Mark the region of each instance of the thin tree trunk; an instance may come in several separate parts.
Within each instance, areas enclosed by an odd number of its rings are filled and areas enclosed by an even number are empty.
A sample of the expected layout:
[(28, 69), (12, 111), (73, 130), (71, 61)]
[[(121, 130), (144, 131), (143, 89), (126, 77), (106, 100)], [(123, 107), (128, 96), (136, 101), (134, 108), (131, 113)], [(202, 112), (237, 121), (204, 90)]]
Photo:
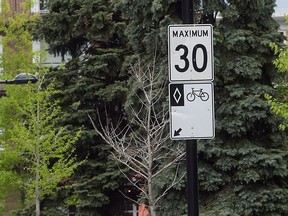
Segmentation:
[[(35, 181), (36, 182), (35, 189), (35, 216), (40, 216), (40, 192), (39, 188), (40, 174), (40, 148), (36, 143), (35, 149), (36, 157), (36, 164)], [(37, 122), (39, 125), (40, 121), (40, 116), (39, 101), (37, 104)], [(40, 84), (38, 87), (38, 93), (39, 91)]]
[(37, 164), (36, 173), (36, 178), (35, 176), (36, 180), (35, 193), (35, 216), (40, 216), (40, 204), (39, 189), (38, 183), (39, 181), (39, 168), (40, 160), (39, 149), (36, 150), (38, 150), (37, 153), (37, 157), (36, 155), (37, 159), (36, 160)]
[(153, 194), (153, 190), (152, 179), (151, 177), (148, 177), (148, 188), (149, 204), (149, 215), (152, 216), (156, 216), (155, 201)]
[(154, 155), (153, 146), (153, 142), (151, 142), (151, 123), (150, 125), (151, 119), (151, 110), (153, 105), (152, 100), (153, 96), (152, 95), (153, 86), (153, 82), (150, 82), (150, 86), (149, 90), (146, 95), (146, 99), (148, 103), (147, 108), (147, 117), (146, 121), (147, 125), (147, 140), (148, 156), (149, 160), (148, 161), (148, 186), (149, 206), (149, 215), (152, 216), (156, 216), (155, 205), (155, 200), (153, 190), (153, 178), (152, 180), (153, 174), (153, 160), (154, 162), (153, 153)]
[(39, 195), (39, 189), (37, 185), (35, 188), (36, 199), (35, 197), (35, 200), (36, 204), (35, 205), (36, 209), (35, 210), (35, 214), (36, 216), (40, 216), (40, 203), (38, 193)]

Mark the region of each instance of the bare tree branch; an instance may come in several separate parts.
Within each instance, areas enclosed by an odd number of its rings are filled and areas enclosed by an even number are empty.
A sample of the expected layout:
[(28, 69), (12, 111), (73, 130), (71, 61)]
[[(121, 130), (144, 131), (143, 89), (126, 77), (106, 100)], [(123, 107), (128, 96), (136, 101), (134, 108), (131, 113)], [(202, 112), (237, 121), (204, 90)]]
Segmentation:
[(156, 203), (173, 187), (182, 179), (184, 175), (179, 175), (178, 165), (172, 181), (162, 193), (158, 194), (154, 191), (156, 178), (174, 165), (183, 157), (185, 153), (184, 148), (176, 145), (169, 141), (169, 134), (167, 134), (167, 126), (169, 122), (168, 117), (168, 110), (165, 110), (162, 104), (165, 100), (166, 80), (162, 78), (161, 70), (156, 72), (156, 59), (154, 59), (151, 65), (142, 66), (140, 59), (135, 65), (131, 66), (130, 72), (135, 86), (134, 90), (134, 95), (138, 101), (137, 105), (132, 104), (127, 106), (127, 119), (120, 119), (115, 126), (110, 121), (106, 111), (105, 122), (102, 122), (99, 112), (97, 114), (97, 122), (98, 128), (92, 118), (88, 116), (96, 132), (107, 144), (111, 146), (114, 151), (111, 152), (114, 159), (123, 164), (135, 173), (139, 174), (145, 181), (143, 187), (132, 181), (130, 176), (124, 173), (123, 174), (133, 186), (134, 185), (148, 201), (149, 212), (152, 216), (156, 216)]

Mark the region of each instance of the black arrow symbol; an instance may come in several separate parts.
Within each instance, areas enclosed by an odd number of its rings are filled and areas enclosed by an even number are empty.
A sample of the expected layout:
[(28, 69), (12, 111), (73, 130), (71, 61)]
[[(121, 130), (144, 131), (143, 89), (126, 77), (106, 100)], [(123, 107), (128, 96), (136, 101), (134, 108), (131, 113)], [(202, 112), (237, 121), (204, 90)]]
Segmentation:
[(183, 130), (180, 128), (176, 131), (175, 129), (174, 134), (174, 136), (179, 136), (181, 131)]

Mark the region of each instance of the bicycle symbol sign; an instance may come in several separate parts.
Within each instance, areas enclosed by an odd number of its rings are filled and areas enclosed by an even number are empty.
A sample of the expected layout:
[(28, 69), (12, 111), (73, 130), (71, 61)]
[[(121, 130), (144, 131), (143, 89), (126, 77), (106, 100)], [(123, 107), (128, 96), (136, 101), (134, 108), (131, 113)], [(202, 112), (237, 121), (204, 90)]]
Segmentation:
[(189, 102), (193, 102), (196, 98), (197, 97), (198, 97), (203, 101), (207, 101), (209, 98), (209, 94), (206, 92), (202, 90), (204, 89), (200, 88), (200, 89), (191, 88), (191, 92), (189, 92), (186, 96), (186, 97)]
[(214, 101), (214, 88), (212, 83), (169, 83), (170, 111), (170, 133), (171, 139), (210, 139), (214, 137), (215, 131)]

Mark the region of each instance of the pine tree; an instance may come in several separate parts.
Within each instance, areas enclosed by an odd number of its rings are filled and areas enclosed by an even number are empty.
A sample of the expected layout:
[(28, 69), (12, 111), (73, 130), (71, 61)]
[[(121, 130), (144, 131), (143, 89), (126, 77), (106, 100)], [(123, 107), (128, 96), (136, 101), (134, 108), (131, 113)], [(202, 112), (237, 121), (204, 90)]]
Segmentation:
[[(214, 25), (215, 42), (216, 124), (217, 134), (215, 140), (208, 142), (199, 142), (199, 155), (200, 165), (199, 172), (201, 204), (203, 215), (278, 215), (283, 215), (287, 214), (285, 207), (287, 200), (287, 156), (285, 134), (278, 130), (279, 121), (272, 115), (269, 105), (265, 99), (263, 94), (274, 92), (272, 83), (277, 72), (272, 63), (274, 56), (269, 46), (270, 42), (281, 43), (281, 37), (277, 30), (277, 25), (271, 17), (275, 6), (275, 0), (243, 1), (203, 1), (203, 10), (197, 12), (195, 20), (202, 23), (210, 23)], [(178, 1), (156, 1), (135, 2), (127, 0), (122, 2), (123, 11), (130, 17), (131, 21), (128, 25), (126, 32), (134, 51), (143, 55), (149, 55), (158, 46), (159, 66), (164, 63), (167, 51), (167, 24), (181, 23), (181, 6)], [(175, 188), (175, 196), (181, 199), (172, 201), (183, 205), (184, 185)], [(161, 209), (167, 214), (169, 206), (164, 203)], [(221, 14), (222, 19), (216, 22), (216, 14)], [(178, 209), (177, 214), (186, 212), (182, 209)], [(172, 192), (166, 197), (171, 196)]]
[[(203, 1), (203, 10), (197, 12), (197, 22), (214, 24), (215, 54), (216, 138), (212, 141), (199, 143), (199, 170), (201, 209), (204, 215), (287, 215), (285, 207), (287, 200), (287, 158), (285, 134), (278, 130), (279, 120), (270, 112), (270, 106), (264, 98), (265, 93), (274, 94), (272, 82), (277, 72), (272, 63), (274, 56), (268, 44), (281, 41), (275, 21), (271, 17), (276, 0), (266, 0), (222, 1), (215, 0), (211, 1)], [(50, 0), (49, 6), (50, 14), (43, 17), (43, 24), (39, 28), (52, 51), (64, 54), (69, 52), (73, 59), (65, 65), (64, 69), (57, 69), (53, 74), (59, 81), (57, 87), (63, 91), (58, 95), (69, 114), (64, 116), (65, 123), (74, 126), (86, 123), (87, 112), (94, 120), (95, 107), (102, 111), (104, 103), (111, 114), (111, 122), (123, 114), (121, 108), (127, 92), (129, 100), (125, 103), (136, 103), (127, 90), (124, 80), (128, 78), (124, 70), (133, 60), (133, 54), (139, 55), (148, 62), (157, 57), (156, 69), (160, 71), (167, 67), (167, 28), (169, 24), (181, 23), (181, 2), (172, 0), (162, 1), (157, 0), (145, 1), (136, 1), (126, 0), (113, 2), (117, 11), (113, 13), (107, 1), (75, 1)], [(117, 181), (111, 181), (107, 176), (115, 178), (121, 175), (115, 175), (116, 168), (111, 160), (112, 166), (107, 165), (107, 150), (95, 136), (91, 126), (87, 125), (86, 136), (77, 146), (77, 153), (85, 157), (89, 151), (89, 159), (86, 167), (79, 169), (78, 176), (82, 183), (77, 189), (80, 200), (79, 209), (82, 215), (89, 214), (89, 209), (98, 209), (92, 202), (97, 200), (100, 206), (108, 201), (105, 192), (99, 188), (108, 183), (109, 190), (118, 187)], [(166, 197), (167, 201), (159, 204), (158, 211), (164, 215), (177, 215), (185, 213), (185, 183), (174, 188)], [(168, 183), (166, 176), (159, 179), (159, 190), (164, 190)], [(222, 19), (216, 22), (216, 15), (220, 12)], [(196, 10), (200, 4), (198, 0)]]
[(270, 42), (281, 43), (281, 37), (277, 30), (277, 24), (272, 18), (275, 4), (275, 0), (265, 0), (253, 1), (246, 0), (242, 1), (228, 1), (219, 8), (222, 18), (215, 26), (215, 45), (216, 121), (216, 138), (209, 142), (201, 142), (200, 149), (200, 166), (199, 177), (201, 189), (200, 195), (203, 215), (287, 215), (286, 205), (288, 196), (287, 183), (287, 141), (284, 134), (278, 129), (279, 122), (271, 112), (269, 104), (264, 97), (265, 93), (274, 94), (273, 81), (277, 72), (273, 65), (274, 54), (269, 46)]
[[(113, 11), (113, 6), (108, 1), (100, 0), (72, 0), (68, 1), (58, 0), (49, 0), (47, 7), (50, 13), (42, 16), (42, 20), (38, 26), (38, 30), (35, 35), (45, 40), (49, 45), (51, 52), (63, 55), (69, 54), (71, 58), (65, 65), (51, 70), (50, 77), (57, 80), (56, 87), (60, 92), (54, 96), (60, 100), (61, 105), (65, 111), (63, 115), (62, 125), (69, 125), (71, 130), (83, 125), (83, 133), (76, 146), (76, 152), (79, 159), (86, 159), (84, 163), (78, 168), (73, 178), (74, 188), (71, 192), (77, 201), (77, 214), (84, 215), (112, 214), (120, 211), (123, 199), (118, 189), (122, 184), (122, 175), (116, 162), (109, 159), (111, 149), (96, 135), (88, 116), (89, 114), (95, 120), (97, 108), (101, 113), (105, 108), (110, 113), (111, 121), (118, 119), (121, 114), (122, 104), (127, 88), (125, 82), (127, 73), (121, 68), (125, 54), (126, 39), (123, 35), (125, 24), (120, 18), (117, 12)], [(118, 203), (119, 207), (109, 206), (109, 202)]]

